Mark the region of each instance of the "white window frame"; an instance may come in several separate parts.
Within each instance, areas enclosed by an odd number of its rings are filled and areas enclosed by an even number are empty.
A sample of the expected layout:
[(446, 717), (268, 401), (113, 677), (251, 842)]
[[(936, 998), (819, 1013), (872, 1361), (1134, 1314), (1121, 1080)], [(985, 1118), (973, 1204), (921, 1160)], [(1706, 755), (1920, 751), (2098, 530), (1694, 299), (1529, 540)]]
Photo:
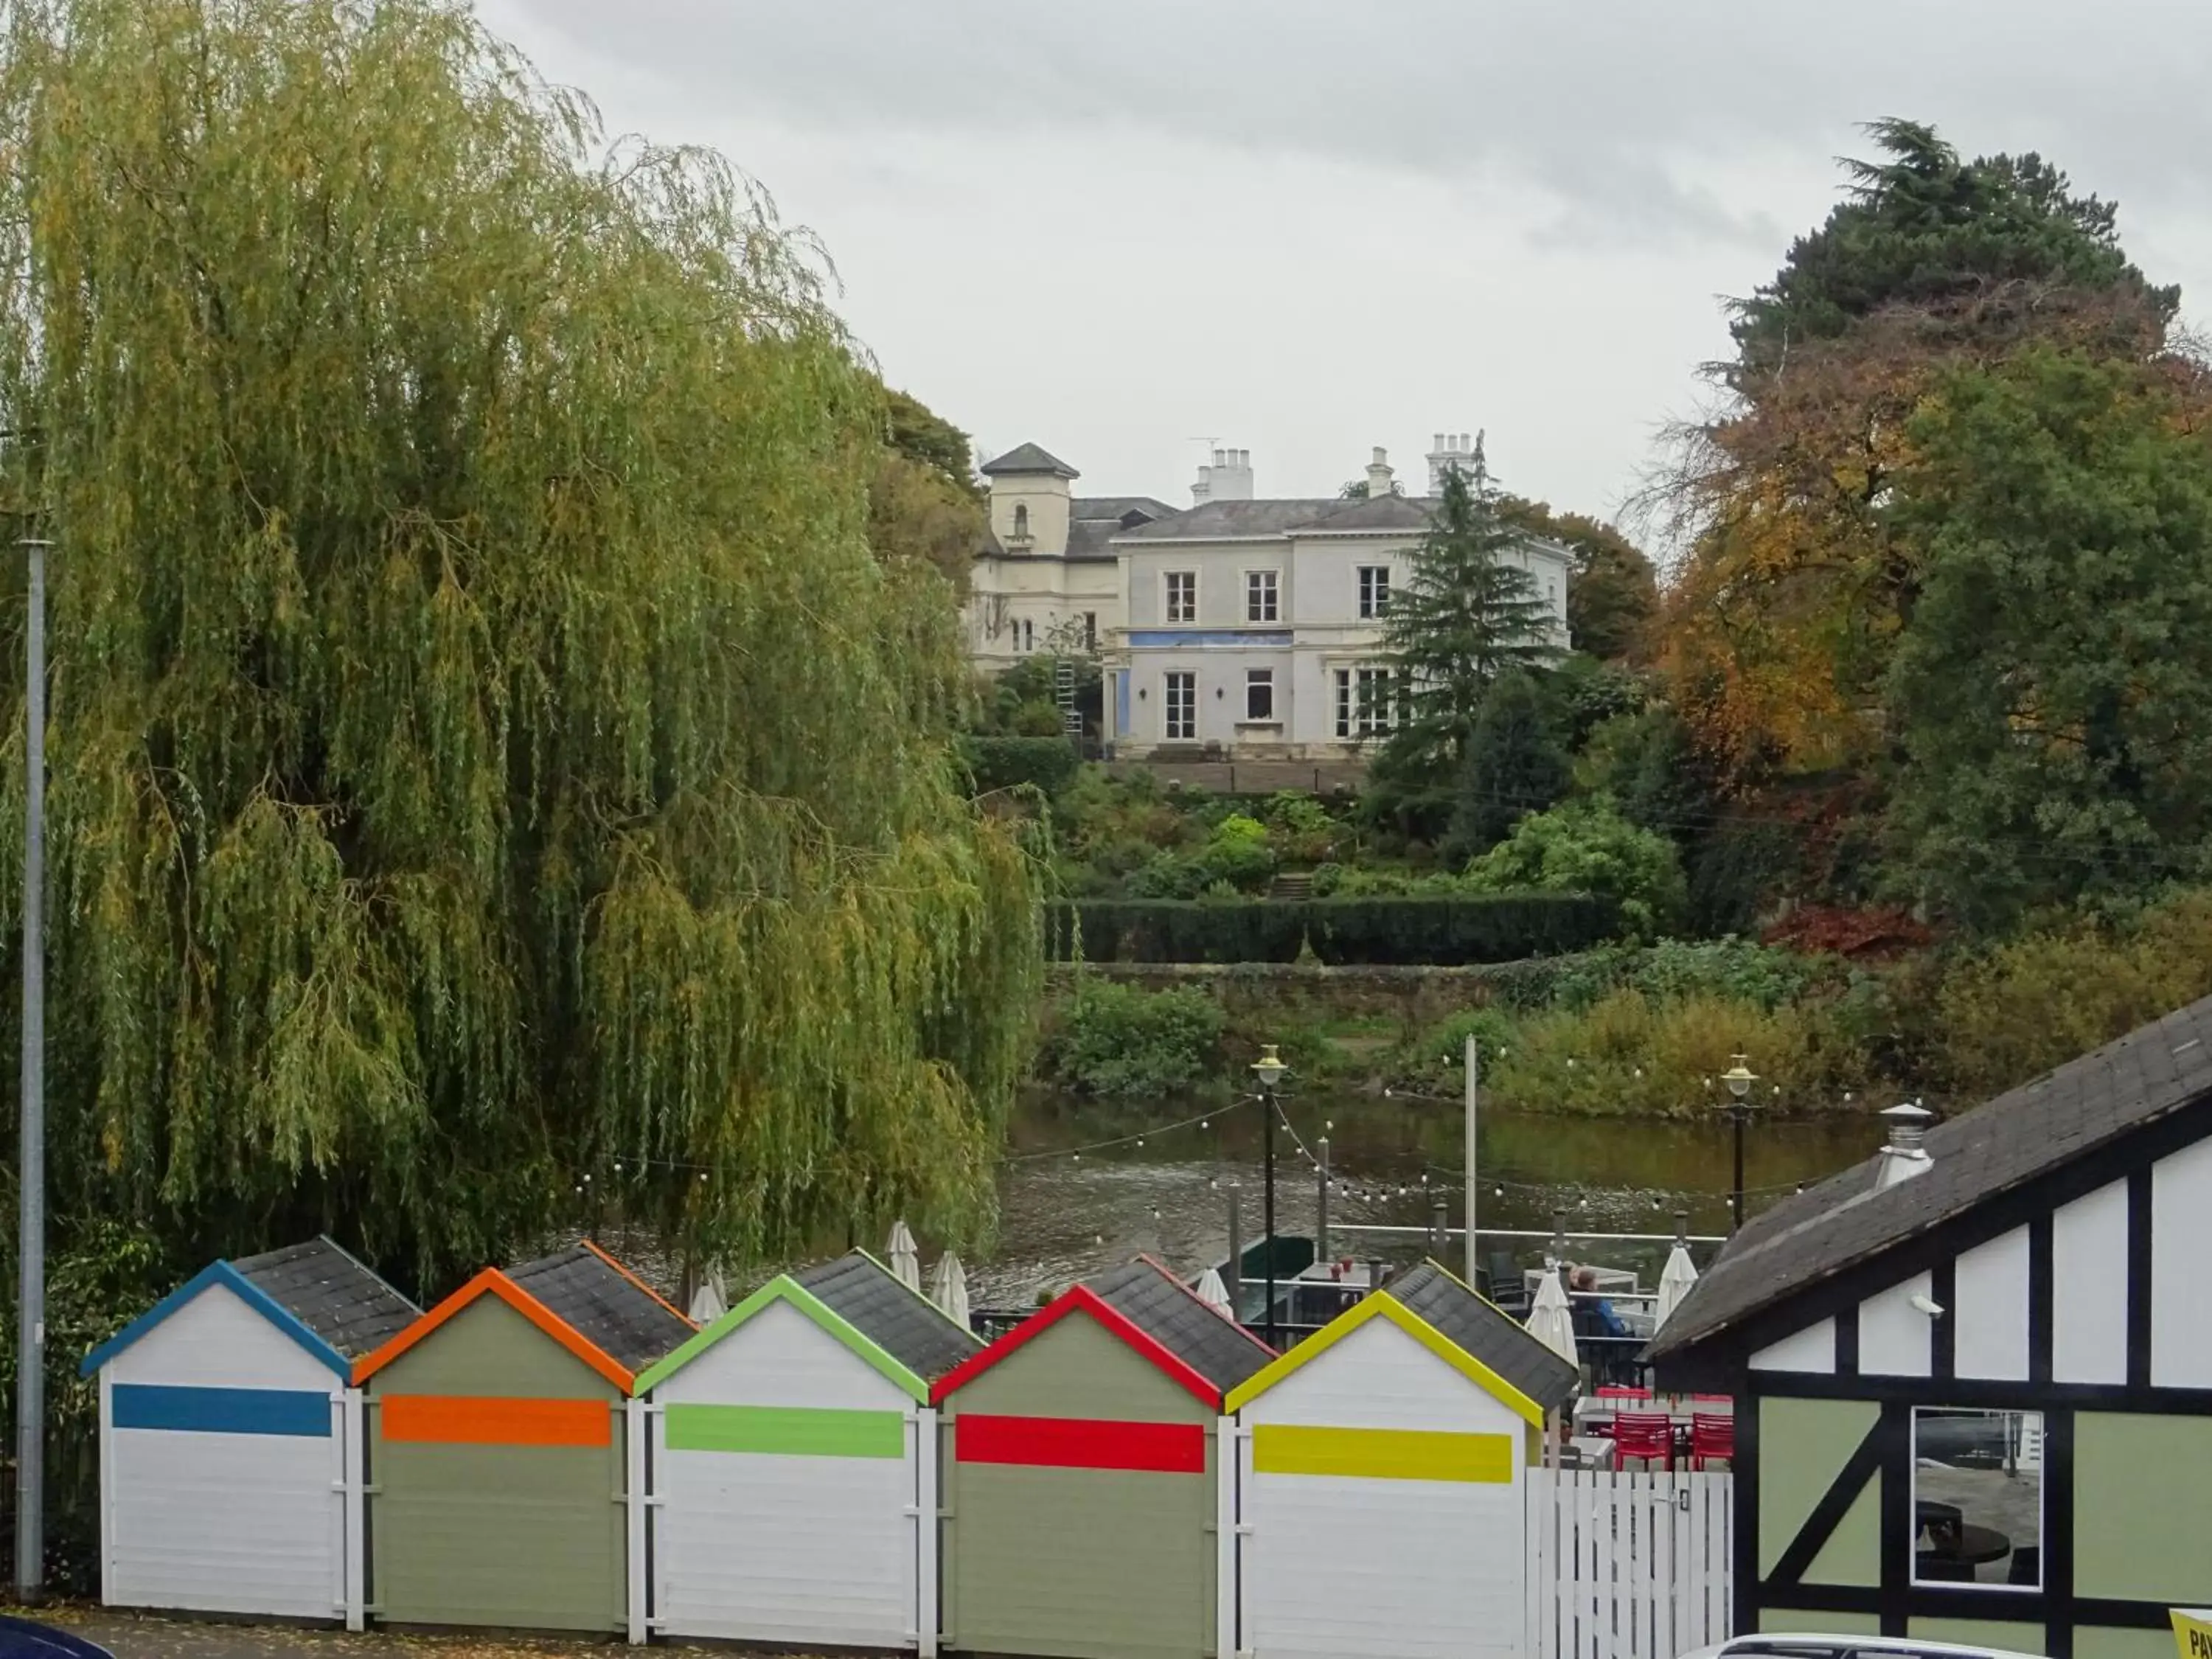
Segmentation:
[[(1163, 573), (1163, 617), (1168, 624), (1194, 624), (1199, 618), (1199, 575), (1196, 570), (1174, 570)], [(1185, 614), (1178, 614), (1177, 596), (1178, 583), (1187, 585), (1187, 603), (1183, 608)]]
[[(2030, 1585), (1970, 1580), (1921, 1580), (1917, 1575), (1918, 1526), (1915, 1525), (1907, 1545), (1913, 1556), (1906, 1566), (1907, 1582), (1911, 1588), (1929, 1587), (1998, 1595), (2039, 1595), (2045, 1590), (2049, 1568), (2043, 1553), (2048, 1528), (2047, 1450), (2037, 1467), (2037, 1531), (2032, 1545), (2039, 1550), (2037, 1582)], [(2048, 1413), (2039, 1407), (1912, 1407), (1908, 1421), (1907, 1441), (1908, 1467), (1912, 1470), (1908, 1499), (1917, 1522), (1918, 1492), (1922, 1475), (1918, 1456), (1918, 1425), (1923, 1414), (1952, 1416), (1964, 1411), (1987, 1410), (1992, 1413), (2035, 1419), (2039, 1448), (2048, 1448)]]
[[(1249, 723), (1279, 723), (1279, 716), (1276, 708), (1274, 669), (1271, 666), (1247, 668), (1245, 675), (1245, 698), (1244, 718)], [(1255, 713), (1253, 708), (1253, 692), (1262, 688), (1266, 690), (1267, 707), (1266, 713)]]
[(1245, 600), (1245, 620), (1248, 624), (1276, 624), (1280, 619), (1280, 571), (1275, 568), (1255, 568), (1244, 571)]
[(1386, 564), (1358, 566), (1356, 573), (1358, 616), (1362, 621), (1380, 620), (1387, 617), (1392, 588), (1390, 565)]
[(1387, 736), (1393, 728), (1397, 690), (1389, 668), (1370, 665), (1346, 665), (1333, 669), (1334, 730), (1339, 741)]
[[(1162, 708), (1164, 742), (1195, 742), (1197, 734), (1197, 675), (1194, 670), (1173, 670), (1164, 672)], [(1176, 731), (1177, 709), (1176, 695), (1179, 681), (1188, 694), (1188, 700), (1182, 712), (1186, 730)]]

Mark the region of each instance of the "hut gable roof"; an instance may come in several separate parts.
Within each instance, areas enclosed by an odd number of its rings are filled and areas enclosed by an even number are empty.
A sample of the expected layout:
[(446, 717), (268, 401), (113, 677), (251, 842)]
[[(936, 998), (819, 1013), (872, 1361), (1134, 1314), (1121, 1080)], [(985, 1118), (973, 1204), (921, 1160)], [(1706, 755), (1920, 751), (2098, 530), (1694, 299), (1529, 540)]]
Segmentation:
[(978, 1340), (925, 1297), (909, 1287), (865, 1251), (857, 1250), (794, 1275), (795, 1281), (915, 1375), (932, 1381), (951, 1370), (980, 1350)]
[(1434, 1261), (1424, 1261), (1394, 1278), (1300, 1345), (1230, 1392), (1224, 1406), (1237, 1411), (1317, 1358), (1368, 1322), (1379, 1317), (1396, 1326), (1448, 1364), (1531, 1423), (1540, 1426), (1549, 1413), (1565, 1408), (1580, 1385), (1577, 1370), (1499, 1310)]
[(81, 1364), (81, 1374), (88, 1376), (213, 1286), (221, 1285), (237, 1295), (341, 1379), (349, 1378), (356, 1358), (420, 1316), (419, 1310), (376, 1274), (325, 1238), (236, 1261), (214, 1261), (87, 1356)]
[[(1198, 1399), (1218, 1408), (1227, 1389), (1268, 1364), (1272, 1350), (1198, 1300), (1158, 1263), (1142, 1256), (1127, 1266), (1072, 1287), (1045, 1307), (939, 1380), (931, 1391), (937, 1403), (998, 1364), (1066, 1317), (1079, 1312), (1086, 1314)], [(1218, 1334), (1198, 1322), (1201, 1318), (1220, 1328)]]
[(364, 1382), (487, 1294), (501, 1299), (616, 1388), (633, 1393), (637, 1367), (659, 1357), (696, 1328), (688, 1320), (588, 1240), (563, 1252), (507, 1271), (486, 1269), (379, 1348), (356, 1363), (354, 1382)]
[(639, 1393), (656, 1387), (779, 1302), (791, 1306), (916, 1401), (927, 1404), (932, 1382), (981, 1350), (980, 1343), (862, 1251), (799, 1273), (778, 1275), (641, 1375), (635, 1384)]
[(421, 1310), (331, 1240), (319, 1237), (313, 1241), (238, 1260), (232, 1266), (350, 1361), (373, 1351), (421, 1316)]
[(692, 1322), (597, 1246), (586, 1240), (565, 1250), (507, 1270), (507, 1279), (567, 1326), (631, 1373), (659, 1359), (690, 1337), (696, 1328)]

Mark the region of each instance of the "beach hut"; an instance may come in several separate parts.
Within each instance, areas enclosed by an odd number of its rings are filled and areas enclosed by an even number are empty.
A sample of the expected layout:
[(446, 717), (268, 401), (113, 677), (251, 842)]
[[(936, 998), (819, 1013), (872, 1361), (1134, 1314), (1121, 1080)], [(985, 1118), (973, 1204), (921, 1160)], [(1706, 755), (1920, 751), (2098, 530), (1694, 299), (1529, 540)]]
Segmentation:
[(416, 1308), (328, 1238), (265, 1254), (212, 1264), (84, 1359), (82, 1373), (100, 1377), (101, 1595), (108, 1605), (348, 1621), (358, 1629), (362, 1619), (360, 1398), (348, 1388), (354, 1361), (419, 1316)]
[(944, 1442), (944, 1635), (959, 1650), (1094, 1659), (1199, 1659), (1214, 1648), (1218, 1510), (1215, 1450), (1224, 1393), (1264, 1368), (1273, 1356), (1263, 1344), (1214, 1311), (1157, 1263), (1142, 1259), (1072, 1288), (940, 1381), (934, 1390)]
[(635, 1375), (691, 1335), (691, 1322), (588, 1241), (526, 1266), (484, 1271), (359, 1364), (356, 1378), (368, 1392), (372, 1595), (380, 1619), (399, 1623), (617, 1632), (631, 1630), (633, 1563), (642, 1553), (641, 1507), (628, 1501), (635, 1485), (625, 1402)]
[(858, 1250), (832, 1261), (773, 1279), (638, 1378), (653, 1425), (652, 1627), (667, 1635), (796, 1645), (935, 1650), (937, 1452), (929, 1385), (981, 1349), (975, 1338), (870, 1255)]
[(1442, 1267), (1427, 1261), (1401, 1273), (1228, 1395), (1238, 1455), (1229, 1493), (1236, 1525), (1224, 1529), (1224, 1581), (1238, 1584), (1233, 1622), (1224, 1608), (1219, 1651), (1352, 1659), (1520, 1654), (1525, 1647), (1528, 1474), (1547, 1422), (1570, 1407), (1579, 1382), (1576, 1369)]

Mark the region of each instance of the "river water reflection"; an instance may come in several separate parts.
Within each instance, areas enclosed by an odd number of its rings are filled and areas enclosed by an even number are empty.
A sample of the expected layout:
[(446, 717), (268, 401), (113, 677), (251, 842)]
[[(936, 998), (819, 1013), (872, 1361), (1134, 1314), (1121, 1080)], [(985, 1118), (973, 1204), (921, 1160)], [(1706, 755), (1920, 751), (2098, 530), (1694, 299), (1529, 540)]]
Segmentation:
[[(1250, 1100), (1208, 1114), (1202, 1102), (1114, 1106), (1044, 1095), (1027, 1100), (1015, 1120), (1000, 1176), (1000, 1228), (996, 1249), (970, 1269), (975, 1306), (1019, 1309), (1077, 1278), (1145, 1251), (1190, 1274), (1225, 1255), (1231, 1188), (1237, 1189), (1247, 1243), (1261, 1235), (1262, 1158), (1261, 1109)], [(1725, 1233), (1732, 1154), (1730, 1126), (1720, 1113), (1698, 1121), (1480, 1115), (1480, 1226), (1549, 1231), (1555, 1209), (1565, 1208), (1571, 1231), (1671, 1233), (1676, 1209), (1688, 1210), (1692, 1233)], [(1455, 1102), (1356, 1095), (1285, 1097), (1288, 1128), (1277, 1134), (1277, 1227), (1285, 1234), (1313, 1231), (1319, 1182), (1301, 1149), (1330, 1139), (1332, 1242), (1337, 1254), (1389, 1261), (1421, 1254), (1422, 1237), (1359, 1233), (1360, 1223), (1425, 1229), (1432, 1213), (1431, 1184), (1449, 1194), (1449, 1225), (1460, 1226), (1462, 1113)], [(1872, 1153), (1881, 1138), (1875, 1118), (1851, 1113), (1811, 1119), (1754, 1119), (1746, 1131), (1750, 1212)], [(1577, 1245), (1570, 1254), (1656, 1275), (1665, 1246)], [(1509, 1249), (1533, 1261), (1540, 1240), (1485, 1237), (1484, 1249)], [(1150, 1126), (1194, 1119), (1157, 1133)]]

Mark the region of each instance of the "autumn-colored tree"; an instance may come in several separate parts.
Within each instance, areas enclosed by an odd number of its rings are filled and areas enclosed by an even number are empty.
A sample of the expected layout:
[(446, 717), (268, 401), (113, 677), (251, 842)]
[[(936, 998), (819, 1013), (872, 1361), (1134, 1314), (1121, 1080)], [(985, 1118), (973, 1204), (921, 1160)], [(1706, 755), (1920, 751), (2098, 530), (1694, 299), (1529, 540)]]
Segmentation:
[(2034, 340), (2143, 362), (2160, 358), (2176, 301), (2172, 291), (2151, 288), (2118, 250), (2112, 205), (2070, 194), (2064, 176), (2034, 156), (1962, 161), (1927, 129), (1905, 122), (1875, 125), (1884, 160), (1851, 164), (1856, 182), (1824, 228), (1795, 245), (1779, 276), (1736, 311), (1737, 358), (1713, 370), (1727, 399), (1717, 418), (1680, 431), (1673, 466), (1644, 504), (1680, 554), (1664, 601), (1662, 664), (1671, 694), (1706, 760), (1738, 791), (1776, 773), (1867, 767), (1894, 750), (1879, 688), (1899, 632), (1909, 623), (1920, 581), (1915, 543), (1900, 538), (1889, 514), (1898, 477), (1911, 462), (1908, 424), (1936, 376), (1963, 365), (1994, 363)]
[(972, 445), (968, 435), (902, 390), (884, 389), (884, 443), (874, 458), (868, 493), (869, 544), (880, 558), (913, 560), (940, 572), (964, 597), (974, 556), (982, 541), (986, 518), (981, 491), (974, 480)]
[(1555, 512), (1547, 503), (1509, 496), (1500, 499), (1500, 514), (1509, 522), (1566, 548), (1573, 556), (1566, 600), (1570, 640), (1575, 649), (1607, 661), (1639, 659), (1649, 644), (1648, 631), (1659, 604), (1654, 564), (1619, 527), (1581, 514)]

